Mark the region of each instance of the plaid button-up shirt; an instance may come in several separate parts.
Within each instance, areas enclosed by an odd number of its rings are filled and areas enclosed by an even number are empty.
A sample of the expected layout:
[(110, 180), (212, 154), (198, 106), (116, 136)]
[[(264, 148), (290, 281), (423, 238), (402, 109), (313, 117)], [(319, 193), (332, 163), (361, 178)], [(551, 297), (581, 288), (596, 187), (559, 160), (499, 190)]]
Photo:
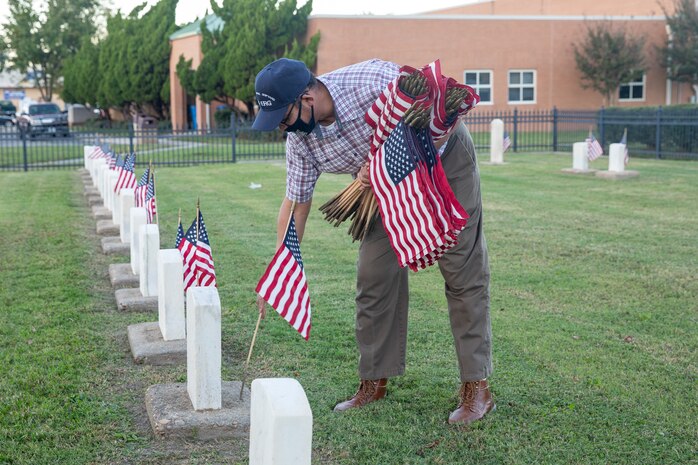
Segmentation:
[(292, 133), (288, 134), (286, 146), (287, 180), (286, 196), (291, 200), (301, 203), (311, 200), (316, 182), (321, 173), (356, 174), (368, 158), (370, 138), (373, 131), (364, 119), (364, 115), (388, 84), (399, 73), (399, 66), (393, 63), (375, 59), (348, 66), (317, 77), (327, 88), (334, 102), (336, 121), (328, 126), (317, 125), (312, 134)]

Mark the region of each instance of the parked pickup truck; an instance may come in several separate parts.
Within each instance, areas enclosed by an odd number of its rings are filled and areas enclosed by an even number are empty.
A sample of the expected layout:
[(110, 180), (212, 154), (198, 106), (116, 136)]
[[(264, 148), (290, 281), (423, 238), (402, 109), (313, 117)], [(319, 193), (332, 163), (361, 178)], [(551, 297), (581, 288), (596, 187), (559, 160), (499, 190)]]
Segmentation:
[(0, 100), (0, 126), (10, 126), (14, 125), (15, 119), (16, 108), (14, 104), (10, 101), (6, 100)]
[(65, 137), (69, 136), (69, 129), (67, 115), (61, 111), (57, 104), (51, 103), (34, 103), (27, 105), (17, 119), (18, 129), (28, 137), (33, 137), (37, 135), (49, 135), (56, 136), (61, 135)]

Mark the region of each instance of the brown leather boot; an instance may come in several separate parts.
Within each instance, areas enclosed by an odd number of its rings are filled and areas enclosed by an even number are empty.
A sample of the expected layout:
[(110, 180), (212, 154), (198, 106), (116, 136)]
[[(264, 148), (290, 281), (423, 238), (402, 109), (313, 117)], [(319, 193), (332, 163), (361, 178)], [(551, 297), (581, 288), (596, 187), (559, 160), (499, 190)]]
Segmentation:
[(383, 378), (378, 380), (361, 380), (359, 388), (355, 395), (351, 398), (334, 406), (334, 412), (341, 412), (353, 408), (361, 407), (369, 403), (380, 399), (384, 397), (386, 393), (387, 378)]
[(496, 409), (489, 388), (487, 380), (479, 380), (481, 381), (464, 382), (461, 387), (459, 398), (460, 398), (458, 408), (450, 414), (448, 422), (451, 424), (461, 424), (466, 425), (482, 418), (488, 413)]

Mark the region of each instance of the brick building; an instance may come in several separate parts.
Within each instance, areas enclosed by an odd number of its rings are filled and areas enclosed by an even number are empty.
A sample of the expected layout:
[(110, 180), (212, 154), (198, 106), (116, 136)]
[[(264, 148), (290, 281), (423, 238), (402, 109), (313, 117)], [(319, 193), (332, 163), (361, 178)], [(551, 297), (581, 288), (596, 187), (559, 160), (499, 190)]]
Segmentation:
[[(667, 30), (662, 4), (671, 12), (673, 0), (615, 0), (611, 2), (590, 2), (583, 0), (484, 0), (475, 3), (416, 15), (360, 16), (317, 15), (309, 17), (308, 36), (321, 30), (321, 36), (315, 73), (320, 74), (353, 63), (375, 57), (413, 66), (421, 66), (437, 58), (441, 59), (443, 73), (475, 87), (482, 99), (480, 104), (490, 110), (533, 109), (596, 109), (603, 105), (602, 96), (594, 91), (582, 88), (580, 75), (575, 64), (573, 46), (583, 40), (590, 25), (600, 22), (610, 22), (613, 28), (623, 28), (631, 34), (645, 38), (646, 71), (639, 80), (621, 85), (613, 104), (619, 106), (663, 105), (690, 102), (693, 94), (690, 86), (668, 81), (654, 49), (667, 41)], [(172, 39), (172, 105), (173, 121), (180, 122), (183, 110), (177, 106), (185, 97), (174, 73), (174, 67), (181, 52), (188, 58), (197, 56), (200, 37), (190, 36)]]

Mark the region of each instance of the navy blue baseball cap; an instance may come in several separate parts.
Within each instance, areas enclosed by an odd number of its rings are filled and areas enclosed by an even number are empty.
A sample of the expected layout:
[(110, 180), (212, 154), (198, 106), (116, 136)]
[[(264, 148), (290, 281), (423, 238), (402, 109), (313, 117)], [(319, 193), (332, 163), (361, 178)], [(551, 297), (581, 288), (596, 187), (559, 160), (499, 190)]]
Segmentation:
[(308, 85), (311, 77), (311, 73), (305, 64), (301, 61), (285, 58), (281, 58), (265, 66), (258, 74), (255, 81), (255, 96), (258, 104), (259, 110), (252, 127), (254, 130), (269, 131), (277, 128), (285, 116), (288, 106), (296, 101), (302, 94)]

